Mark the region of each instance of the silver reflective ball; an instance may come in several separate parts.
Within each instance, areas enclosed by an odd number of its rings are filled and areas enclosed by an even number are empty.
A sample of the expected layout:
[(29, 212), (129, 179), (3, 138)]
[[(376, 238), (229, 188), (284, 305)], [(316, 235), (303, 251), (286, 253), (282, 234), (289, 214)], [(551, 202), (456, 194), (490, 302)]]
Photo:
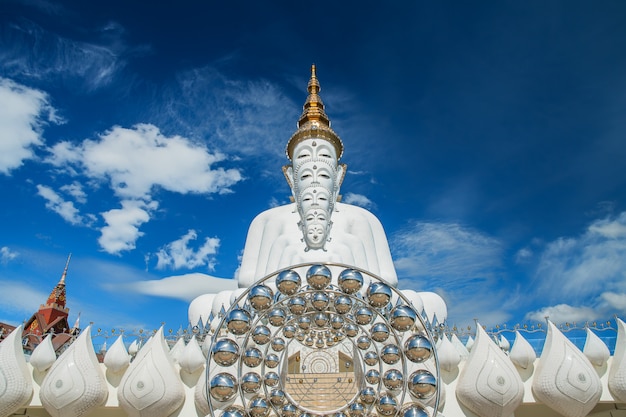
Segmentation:
[(267, 355), (265, 359), (265, 365), (270, 368), (275, 368), (278, 364), (279, 363), (279, 359), (278, 355), (274, 354), (275, 353), (271, 353)]
[(344, 326), (344, 328), (345, 332), (348, 337), (355, 337), (358, 333), (359, 332), (358, 328), (355, 324), (351, 323), (349, 323)]
[(329, 321), (329, 316), (325, 313), (320, 312), (315, 314), (313, 320), (316, 326), (322, 328), (328, 325)]
[(359, 291), (362, 286), (364, 281), (362, 275), (359, 271), (352, 269), (346, 269), (341, 272), (338, 278), (338, 284), (340, 288), (344, 293), (349, 294), (353, 294)]
[(218, 401), (222, 402), (227, 401), (235, 395), (237, 391), (237, 383), (235, 377), (227, 373), (219, 373), (211, 378), (209, 385), (209, 390), (211, 397)]
[(265, 385), (269, 387), (274, 387), (278, 384), (280, 379), (279, 378), (278, 374), (274, 372), (269, 372), (265, 374), (264, 381)]
[(366, 381), (370, 384), (378, 384), (380, 380), (380, 374), (378, 370), (374, 369), (369, 369), (365, 375), (365, 377)]
[(326, 266), (322, 265), (314, 265), (309, 268), (306, 274), (306, 279), (309, 286), (314, 289), (319, 290), (326, 288), (330, 284), (332, 276), (330, 270)]
[(286, 346), (284, 339), (277, 337), (272, 339), (271, 344), (272, 349), (277, 352), (280, 352), (284, 350)]
[(315, 346), (319, 349), (325, 347), (325, 343), (323, 339), (322, 338), (318, 338), (315, 342)]
[(368, 349), (371, 345), (371, 341), (369, 337), (365, 335), (363, 335), (357, 338), (356, 344), (359, 349), (364, 350)]
[(230, 407), (229, 407), (222, 413), (220, 417), (244, 417), (246, 416), (245, 411), (240, 407), (236, 406), (232, 406)]
[(260, 284), (261, 285), (256, 285), (251, 288), (248, 293), (248, 299), (252, 307), (256, 310), (260, 311), (264, 311), (272, 305), (274, 295), (272, 290), (268, 286)]
[(282, 326), (285, 322), (286, 316), (287, 316), (284, 310), (279, 308), (274, 308), (267, 314), (269, 323), (273, 326), (278, 327)]
[(304, 343), (306, 346), (311, 347), (313, 346), (314, 342), (313, 338), (310, 336), (309, 336), (305, 338)]
[(301, 283), (301, 279), (298, 273), (292, 270), (285, 270), (278, 274), (278, 276), (276, 279), (276, 286), (281, 293), (289, 296), (294, 294), (300, 289)]
[(369, 405), (373, 404), (376, 400), (376, 391), (371, 387), (366, 387), (360, 391), (359, 396), (360, 401), (364, 403)]
[(321, 311), (326, 309), (329, 303), (329, 295), (323, 292), (315, 292), (311, 300), (311, 304), (316, 310)]
[(389, 369), (384, 373), (383, 378), (383, 383), (387, 389), (392, 390), (396, 390), (402, 387), (404, 383), (404, 379), (402, 374), (399, 370), (395, 369)]
[(357, 310), (355, 314), (355, 321), (361, 326), (370, 324), (372, 322), (374, 315), (372, 311), (368, 308), (366, 307), (362, 307)]
[(248, 407), (248, 412), (251, 417), (266, 417), (269, 413), (270, 407), (268, 403), (265, 398), (266, 397), (258, 396), (250, 400)]
[(240, 350), (236, 342), (230, 339), (219, 339), (213, 346), (212, 351), (212, 355), (213, 359), (218, 365), (225, 366), (230, 366), (234, 364), (238, 359)]
[(259, 390), (261, 386), (261, 377), (257, 373), (253, 372), (249, 372), (242, 376), (241, 381), (241, 386), (242, 390), (246, 393), (253, 393)]
[(374, 341), (379, 342), (383, 342), (388, 339), (389, 335), (390, 335), (390, 331), (387, 325), (383, 323), (377, 323), (372, 326), (371, 331), (371, 336)]
[(364, 361), (367, 365), (372, 366), (374, 366), (378, 364), (379, 359), (377, 353), (373, 351), (368, 351), (364, 356)]
[(368, 287), (366, 296), (369, 303), (372, 307), (377, 308), (381, 308), (386, 306), (390, 302), (392, 295), (392, 290), (390, 286), (384, 283), (380, 282), (372, 282)]
[(282, 417), (296, 417), (298, 412), (298, 411), (297, 407), (290, 403), (288, 403), (283, 406), (281, 411)]
[(402, 411), (402, 417), (429, 417), (429, 415), (426, 409), (421, 404), (417, 403), (410, 403), (409, 405), (405, 407)]
[(262, 325), (258, 325), (253, 329), (252, 334), (252, 338), (254, 342), (260, 345), (266, 345), (270, 340), (271, 336), (271, 332), (267, 326)]
[(236, 335), (242, 335), (249, 331), (250, 327), (251, 317), (249, 312), (242, 309), (236, 308), (229, 312), (226, 318), (226, 322), (228, 330), (232, 333)]
[(285, 394), (282, 390), (278, 389), (273, 389), (270, 393), (269, 397), (271, 404), (278, 407), (283, 405), (285, 402)]
[(334, 302), (335, 310), (338, 314), (345, 314), (349, 312), (351, 310), (352, 306), (352, 301), (349, 297), (345, 296), (340, 296), (336, 298)]
[(379, 414), (385, 416), (390, 416), (396, 413), (398, 406), (396, 399), (390, 394), (388, 393), (381, 396), (378, 400), (376, 404), (376, 408)]
[(405, 305), (400, 305), (392, 309), (390, 323), (393, 328), (398, 331), (404, 331), (408, 330), (413, 327), (417, 319), (417, 316), (413, 309)]
[(290, 339), (294, 337), (296, 332), (296, 330), (295, 326), (291, 325), (288, 325), (283, 328), (283, 334), (286, 338)]
[(433, 350), (432, 344), (430, 342), (427, 338), (419, 334), (413, 334), (410, 338), (406, 340), (404, 347), (405, 355), (409, 360), (415, 363), (421, 363), (427, 360), (432, 356)]
[(301, 297), (295, 297), (291, 299), (290, 299), (288, 303), (288, 307), (290, 312), (295, 315), (299, 315), (303, 314), (306, 310), (306, 301)]
[(307, 330), (309, 329), (311, 324), (311, 320), (309, 316), (303, 316), (298, 319), (298, 326), (303, 330)]
[(242, 360), (245, 365), (249, 367), (254, 367), (258, 366), (261, 362), (263, 357), (261, 352), (259, 349), (252, 347), (246, 349), (243, 355)]
[(399, 347), (393, 344), (385, 345), (381, 351), (381, 359), (387, 364), (394, 364), (398, 362), (401, 357), (401, 353)]
[(331, 325), (333, 329), (338, 330), (342, 328), (344, 324), (344, 320), (343, 317), (334, 315), (331, 320)]
[(358, 402), (353, 402), (355, 403), (350, 404), (348, 411), (348, 412), (351, 417), (364, 417), (366, 412), (366, 409), (362, 403)]
[(437, 392), (437, 379), (428, 371), (423, 369), (413, 372), (409, 378), (408, 385), (409, 392), (418, 399), (427, 399), (432, 397)]

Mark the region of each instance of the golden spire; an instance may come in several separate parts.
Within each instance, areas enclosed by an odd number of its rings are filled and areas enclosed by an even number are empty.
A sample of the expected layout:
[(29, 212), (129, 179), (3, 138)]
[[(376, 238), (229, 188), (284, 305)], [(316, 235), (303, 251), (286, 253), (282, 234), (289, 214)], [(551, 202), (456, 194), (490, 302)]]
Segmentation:
[(68, 256), (64, 270), (61, 278), (59, 284), (65, 284), (65, 280), (67, 275), (69, 265), (71, 257), (71, 252)]
[(311, 77), (308, 83), (307, 88), (309, 94), (303, 106), (303, 112), (298, 121), (298, 130), (293, 134), (288, 143), (286, 151), (287, 156), (291, 161), (294, 148), (300, 141), (311, 138), (316, 138), (328, 140), (335, 148), (337, 152), (337, 158), (339, 159), (343, 152), (343, 145), (338, 135), (334, 132), (330, 126), (330, 121), (324, 110), (324, 105), (319, 94), (321, 88), (316, 75), (316, 67), (313, 63), (311, 67)]

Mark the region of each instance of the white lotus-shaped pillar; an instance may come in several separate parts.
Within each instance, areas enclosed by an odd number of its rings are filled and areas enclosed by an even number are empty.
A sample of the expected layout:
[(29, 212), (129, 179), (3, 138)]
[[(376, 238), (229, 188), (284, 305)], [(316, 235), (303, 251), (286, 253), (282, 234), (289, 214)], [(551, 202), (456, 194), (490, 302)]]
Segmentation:
[(516, 331), (515, 334), (516, 335), (514, 343), (509, 355), (510, 360), (516, 365), (523, 369), (527, 369), (532, 366), (536, 358), (536, 353), (528, 341), (523, 337), (519, 331)]
[(40, 372), (44, 372), (50, 368), (53, 365), (57, 358), (52, 342), (52, 336), (48, 334), (44, 339), (33, 351), (31, 355), (30, 362), (34, 369)]
[(620, 402), (626, 402), (626, 324), (621, 319), (617, 318), (616, 320), (618, 329), (615, 349), (612, 363), (609, 370), (608, 381), (608, 387), (613, 397)]
[(204, 365), (206, 360), (198, 343), (196, 337), (192, 337), (187, 344), (180, 353), (179, 357), (178, 362), (182, 370), (190, 374), (200, 370)]
[(469, 352), (465, 346), (456, 335), (457, 334), (452, 334), (451, 338), (451, 342), (459, 354), (461, 358), (461, 360), (466, 360), (469, 356)]
[(167, 417), (176, 411), (184, 401), (185, 394), (183, 385), (179, 377), (163, 335), (162, 327), (139, 351), (120, 382), (118, 389), (118, 400), (120, 405), (130, 417)]
[(503, 351), (487, 334), (480, 325), (478, 325), (475, 341), (468, 359), (459, 377), (456, 390), (458, 400), (469, 409), (482, 417), (507, 417), (513, 414), (514, 410), (519, 406), (523, 399), (524, 389), (523, 383), (514, 366)]
[(123, 337), (120, 335), (113, 344), (108, 350), (104, 357), (104, 363), (107, 368), (110, 372), (116, 373), (120, 373), (124, 371), (129, 365), (130, 361), (130, 356), (125, 346), (123, 341)]
[(582, 417), (587, 415), (595, 406), (599, 400), (602, 392), (601, 382), (593, 366), (581, 351), (559, 331), (553, 323), (548, 322), (548, 330), (542, 354), (540, 358), (533, 378), (532, 391), (538, 400), (565, 417)]
[(451, 372), (455, 371), (459, 364), (461, 360), (461, 356), (450, 340), (449, 340), (444, 333), (439, 341), (437, 348), (437, 354), (439, 361), (439, 365), (441, 369), (447, 372)]
[(608, 360), (610, 356), (610, 352), (606, 344), (594, 333), (587, 327), (586, 332), (587, 337), (583, 348), (583, 352), (592, 364), (598, 367), (602, 367)]
[(198, 381), (195, 388), (194, 393), (194, 403), (200, 415), (206, 416), (211, 414), (211, 410), (209, 406), (209, 401), (207, 395), (207, 380), (209, 376), (210, 369), (207, 367)]
[(104, 404), (108, 396), (108, 386), (104, 375), (99, 365), (93, 346), (91, 335), (91, 326), (88, 326), (57, 360), (52, 366), (41, 384), (40, 397), (42, 404), (48, 413), (54, 417), (80, 417), (85, 415)]
[(15, 330), (8, 335), (0, 344), (0, 417), (6, 417), (11, 415), (21, 407), (27, 405), (33, 393), (33, 388), (29, 371), (23, 352), (22, 345), (22, 326), (18, 326)]

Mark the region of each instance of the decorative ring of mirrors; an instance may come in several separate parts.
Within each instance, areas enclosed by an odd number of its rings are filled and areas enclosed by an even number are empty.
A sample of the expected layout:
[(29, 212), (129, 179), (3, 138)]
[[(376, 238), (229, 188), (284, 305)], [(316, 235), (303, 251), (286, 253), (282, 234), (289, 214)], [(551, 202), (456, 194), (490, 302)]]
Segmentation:
[[(432, 334), (424, 319), (405, 296), (382, 279), (364, 270), (340, 264), (300, 264), (267, 276), (241, 294), (224, 314), (214, 334), (207, 363), (207, 397), (212, 417), (312, 417), (316, 416), (355, 417), (393, 416), (412, 417), (433, 416), (439, 405), (439, 368)], [(341, 272), (333, 279), (331, 269)]]

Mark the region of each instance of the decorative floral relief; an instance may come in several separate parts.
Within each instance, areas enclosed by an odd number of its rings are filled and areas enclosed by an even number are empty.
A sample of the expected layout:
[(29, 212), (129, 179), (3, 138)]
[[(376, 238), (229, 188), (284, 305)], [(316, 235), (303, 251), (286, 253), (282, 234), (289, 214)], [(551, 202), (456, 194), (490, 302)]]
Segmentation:
[(593, 365), (600, 367), (604, 365), (608, 360), (610, 356), (610, 352), (606, 344), (594, 333), (587, 327), (586, 332), (587, 336), (583, 351), (585, 355)]
[(28, 403), (33, 393), (33, 388), (30, 373), (23, 353), (21, 340), (22, 326), (18, 326), (15, 330), (8, 335), (0, 344), (0, 417), (7, 417)]
[(108, 396), (108, 388), (106, 380), (100, 367), (93, 346), (91, 336), (91, 326), (88, 326), (80, 335), (55, 362), (42, 382), (40, 393), (40, 398), (45, 410), (54, 417), (78, 417), (83, 416), (105, 403)]
[(599, 400), (602, 392), (601, 382), (592, 365), (582, 352), (573, 345), (550, 321), (543, 351), (533, 378), (532, 389), (534, 394), (537, 399), (565, 417), (582, 417), (587, 415), (595, 406)]
[(514, 366), (503, 351), (488, 336), (481, 326), (477, 326), (478, 328), (475, 341), (468, 359), (459, 377), (456, 392), (458, 400), (468, 408), (482, 417), (509, 417), (522, 401), (524, 392), (523, 383)]
[(191, 374), (197, 371), (203, 367), (205, 362), (205, 358), (199, 345), (196, 338), (192, 337), (184, 348), (180, 353), (178, 362), (182, 369), (186, 372)]
[(162, 327), (138, 353), (121, 380), (118, 390), (118, 398), (120, 405), (130, 417), (166, 417), (175, 412), (184, 402), (185, 392), (167, 345), (163, 336)]
[(612, 363), (609, 370), (608, 381), (608, 387), (613, 397), (620, 402), (626, 402), (626, 324), (621, 319), (617, 318), (616, 320), (618, 329), (615, 349)]
[(125, 370), (129, 366), (130, 360), (130, 356), (127, 351), (123, 341), (123, 337), (120, 335), (106, 353), (103, 361), (108, 370), (115, 373), (119, 373)]
[(516, 365), (523, 369), (527, 369), (533, 364), (536, 359), (536, 353), (528, 341), (516, 330), (515, 335), (516, 335), (514, 343), (509, 355), (510, 360)]
[(56, 353), (52, 344), (51, 336), (46, 336), (42, 342), (35, 348), (31, 355), (30, 362), (34, 369), (40, 372), (44, 372), (50, 368), (53, 365), (57, 358)]

